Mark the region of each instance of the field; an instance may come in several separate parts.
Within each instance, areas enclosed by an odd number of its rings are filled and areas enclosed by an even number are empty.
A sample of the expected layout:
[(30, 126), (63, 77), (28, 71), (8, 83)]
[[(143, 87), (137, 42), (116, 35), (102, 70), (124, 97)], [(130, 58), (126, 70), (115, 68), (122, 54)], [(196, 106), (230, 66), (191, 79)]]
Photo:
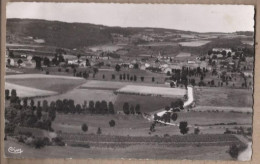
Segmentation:
[[(165, 147), (155, 146), (147, 145), (149, 146), (141, 145), (137, 145), (121, 149), (99, 148), (92, 148), (88, 149), (86, 148), (66, 146), (64, 147), (54, 146), (50, 146), (40, 149), (35, 149), (23, 144), (17, 143), (13, 141), (8, 140), (5, 144), (6, 149), (11, 146), (23, 149), (24, 150), (23, 155), (24, 158), (46, 158), (47, 155), (50, 158), (83, 158), (81, 157), (88, 158), (101, 158), (105, 159), (114, 158), (124, 158), (128, 159), (131, 158), (132, 160), (136, 158), (147, 159), (178, 159), (201, 160), (199, 159), (208, 160), (233, 160), (230, 156), (226, 151), (228, 150), (228, 146), (198, 146), (176, 147)], [(5, 153), (9, 157), (17, 157), (17, 155), (12, 154), (8, 152), (5, 148)]]
[(186, 91), (185, 89), (175, 88), (168, 88), (160, 87), (142, 86), (128, 85), (116, 91), (118, 93), (129, 94), (146, 95), (158, 96), (167, 97), (183, 97), (185, 95)]
[(175, 101), (178, 98), (172, 98), (153, 96), (144, 96), (140, 95), (122, 94), (118, 94), (117, 98), (115, 102), (115, 109), (123, 111), (123, 104), (128, 101), (129, 105), (133, 105), (135, 107), (136, 103), (140, 105), (141, 112), (149, 113), (155, 111), (159, 110), (165, 107), (166, 106), (170, 106), (171, 102)]
[(45, 90), (37, 89), (23, 86), (9, 83), (5, 83), (5, 89), (9, 89), (10, 90), (15, 89), (17, 93), (17, 96), (22, 97), (28, 97), (45, 96), (53, 95), (57, 94), (57, 92)]
[(160, 46), (158, 47), (163, 46), (178, 46), (178, 44), (169, 42), (155, 42), (155, 43), (141, 44), (137, 46), (146, 47), (155, 47)]
[(180, 52), (176, 57), (181, 58), (186, 58), (191, 56), (191, 53)]
[[(22, 74), (20, 75), (12, 75), (6, 76), (6, 82), (22, 86), (30, 87), (31, 88), (44, 90), (48, 90), (60, 93), (63, 93), (68, 91), (84, 83), (85, 81), (84, 79), (71, 77), (61, 76), (48, 75), (30, 74)], [(28, 92), (30, 91), (29, 89)]]
[(199, 47), (204, 45), (210, 42), (211, 41), (198, 40), (196, 41), (184, 42), (180, 42), (178, 43), (182, 46), (189, 47)]
[(223, 88), (210, 88), (204, 87), (206, 88), (195, 88), (194, 91), (195, 99), (197, 107), (198, 106), (209, 106), (226, 107), (224, 106), (231, 107), (252, 107), (253, 102), (252, 91), (252, 90), (239, 89)]
[(112, 45), (106, 44), (105, 45), (93, 46), (92, 46), (88, 48), (95, 52), (95, 51), (99, 51), (99, 50), (108, 52), (106, 51), (108, 51), (112, 52), (117, 50), (123, 47), (116, 45), (114, 45), (110, 44)]

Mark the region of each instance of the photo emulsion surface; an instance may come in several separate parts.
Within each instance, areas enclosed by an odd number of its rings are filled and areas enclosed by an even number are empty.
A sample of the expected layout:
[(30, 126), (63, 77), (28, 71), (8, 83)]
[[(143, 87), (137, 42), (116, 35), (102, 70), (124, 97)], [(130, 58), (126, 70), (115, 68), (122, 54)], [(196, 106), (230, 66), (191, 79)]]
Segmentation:
[(5, 157), (10, 158), (64, 158), (123, 159), (222, 160), (251, 160), (252, 148), (252, 133), (254, 57), (254, 7), (243, 5), (187, 5), (163, 4), (61, 3), (17, 2), (7, 3), (6, 40), (6, 50), (5, 61), (6, 65), (5, 88)]

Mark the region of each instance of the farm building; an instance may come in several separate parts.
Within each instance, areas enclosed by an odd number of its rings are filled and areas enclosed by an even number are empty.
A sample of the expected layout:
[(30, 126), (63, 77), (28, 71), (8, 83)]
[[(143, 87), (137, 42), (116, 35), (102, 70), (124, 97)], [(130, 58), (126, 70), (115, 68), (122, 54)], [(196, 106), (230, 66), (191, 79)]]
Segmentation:
[(229, 48), (213, 48), (212, 51), (215, 52), (219, 52), (226, 51), (227, 54), (229, 52), (232, 53), (232, 50)]

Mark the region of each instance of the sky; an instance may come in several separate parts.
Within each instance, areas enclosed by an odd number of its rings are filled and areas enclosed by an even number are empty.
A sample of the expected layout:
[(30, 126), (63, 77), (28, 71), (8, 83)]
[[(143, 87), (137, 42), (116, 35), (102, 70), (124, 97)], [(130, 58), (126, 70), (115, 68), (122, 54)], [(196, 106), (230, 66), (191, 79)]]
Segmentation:
[(224, 32), (247, 31), (254, 31), (254, 7), (247, 5), (190, 5), (156, 4), (136, 4), (92, 3), (65, 3), (15, 2), (9, 2), (7, 5), (6, 14), (7, 18), (28, 18), (35, 19), (54, 20), (66, 22), (74, 22), (98, 24), (109, 26), (132, 27), (151, 27), (173, 29), (186, 30), (200, 32)]

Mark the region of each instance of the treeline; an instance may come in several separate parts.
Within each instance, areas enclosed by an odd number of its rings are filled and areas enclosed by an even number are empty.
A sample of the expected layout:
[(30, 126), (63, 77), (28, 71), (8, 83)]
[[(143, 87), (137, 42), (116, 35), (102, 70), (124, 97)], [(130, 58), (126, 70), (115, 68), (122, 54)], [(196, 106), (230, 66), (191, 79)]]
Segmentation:
[(74, 103), (74, 100), (70, 99), (65, 99), (61, 100), (59, 99), (55, 101), (51, 101), (51, 102), (49, 105), (47, 100), (44, 100), (43, 103), (42, 107), (44, 111), (52, 110), (53, 109), (59, 113), (69, 114), (67, 113), (76, 114), (74, 113), (83, 114), (88, 114), (86, 113), (95, 114), (115, 114), (114, 104), (112, 102), (108, 102), (104, 100), (102, 101), (97, 101), (95, 102), (91, 100), (87, 105), (87, 100), (86, 102), (85, 100), (83, 105), (77, 104)]

